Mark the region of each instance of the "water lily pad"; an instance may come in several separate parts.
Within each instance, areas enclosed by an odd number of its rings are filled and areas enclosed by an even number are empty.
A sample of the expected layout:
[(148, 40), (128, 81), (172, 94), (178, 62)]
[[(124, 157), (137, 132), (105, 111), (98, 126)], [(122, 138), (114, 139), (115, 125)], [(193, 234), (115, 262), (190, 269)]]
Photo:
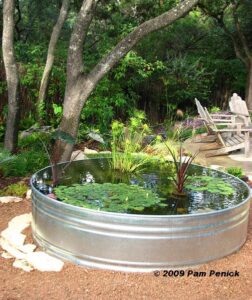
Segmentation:
[(60, 186), (54, 189), (54, 193), (62, 202), (82, 207), (101, 210), (105, 211), (126, 213), (129, 212), (142, 212), (145, 208), (156, 207), (163, 207), (168, 206), (161, 201), (166, 199), (158, 197), (153, 191), (134, 185), (129, 185), (122, 183), (117, 184), (105, 183), (103, 184), (93, 183), (91, 184), (74, 184), (71, 186)]
[(234, 191), (234, 189), (230, 184), (226, 182), (221, 178), (212, 177), (208, 176), (193, 176), (188, 179), (188, 183), (184, 187), (188, 190), (202, 192), (202, 191), (206, 191), (210, 193), (218, 194), (222, 195), (227, 196), (233, 195)]

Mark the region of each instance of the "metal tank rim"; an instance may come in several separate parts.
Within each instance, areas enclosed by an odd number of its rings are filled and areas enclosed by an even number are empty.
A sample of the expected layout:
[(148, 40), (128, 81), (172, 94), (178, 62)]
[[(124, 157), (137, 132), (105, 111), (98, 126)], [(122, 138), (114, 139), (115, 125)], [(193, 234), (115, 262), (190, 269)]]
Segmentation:
[[(250, 205), (250, 191), (248, 185), (241, 180), (229, 174), (227, 175), (246, 187), (248, 195), (243, 197), (244, 201), (229, 208), (203, 213), (198, 213), (178, 215), (150, 215), (119, 213), (102, 211), (80, 207), (64, 203), (46, 196), (34, 187), (33, 182), (37, 175), (50, 168), (50, 166), (36, 172), (31, 178), (32, 198), (32, 235), (37, 244), (50, 254), (61, 259), (90, 268), (131, 272), (150, 272), (155, 270), (174, 269), (183, 269), (197, 266), (229, 255), (239, 250), (245, 242), (247, 238), (249, 209)], [(214, 170), (217, 174), (227, 174), (222, 171)], [(88, 160), (100, 160), (101, 158), (88, 158)], [(205, 169), (212, 169), (199, 166)], [(59, 165), (68, 163), (64, 162)]]
[[(215, 210), (210, 212), (198, 213), (188, 214), (174, 215), (153, 215), (135, 214), (121, 213), (113, 212), (109, 212), (81, 207), (61, 202), (55, 199), (51, 198), (37, 190), (33, 183), (34, 177), (37, 174), (52, 167), (48, 166), (40, 170), (33, 174), (30, 180), (30, 184), (32, 191), (37, 193), (41, 196), (46, 198), (47, 200), (59, 205), (73, 210), (77, 210), (84, 211), (92, 213), (104, 215), (111, 216), (119, 216), (126, 217), (124, 216), (135, 218), (146, 218), (146, 219), (155, 217), (162, 218), (166, 218), (169, 216), (169, 218), (177, 218), (190, 217), (212, 215), (220, 214), (226, 212), (233, 210), (234, 208), (238, 208), (243, 205), (251, 199), (252, 195), (252, 190), (244, 181), (233, 175), (227, 173), (223, 171), (212, 169), (209, 167), (202, 166), (198, 164), (192, 164), (192, 166), (198, 166), (205, 169), (212, 170), (218, 173), (224, 174), (231, 177), (238, 181), (246, 187), (248, 191), (248, 195), (243, 201), (238, 204), (231, 207), (219, 210)], [(94, 160), (99, 160), (104, 158), (86, 158), (88, 159), (79, 160), (77, 161)], [(58, 164), (58, 166), (70, 163), (70, 161), (65, 161)]]

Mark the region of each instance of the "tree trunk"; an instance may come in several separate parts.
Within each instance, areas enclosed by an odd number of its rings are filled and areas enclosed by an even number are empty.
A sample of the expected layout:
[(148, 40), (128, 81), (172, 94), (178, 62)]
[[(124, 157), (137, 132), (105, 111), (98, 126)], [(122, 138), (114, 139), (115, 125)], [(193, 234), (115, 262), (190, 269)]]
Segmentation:
[(41, 81), (40, 86), (39, 92), (39, 96), (37, 108), (37, 113), (41, 122), (43, 117), (44, 105), (46, 99), (50, 76), (54, 61), (54, 54), (61, 30), (65, 21), (67, 17), (70, 1), (71, 0), (63, 0), (58, 19), (53, 29), (50, 40), (48, 50), (46, 63)]
[[(96, 5), (99, 0), (84, 0), (78, 14), (71, 37), (68, 51), (67, 72), (67, 79), (63, 110), (63, 116), (59, 128), (59, 133), (63, 133), (62, 136), (69, 136), (75, 139), (77, 135), (81, 111), (86, 101), (91, 93), (99, 82), (140, 40), (148, 34), (165, 27), (171, 24), (178, 19), (184, 16), (197, 4), (199, 0), (184, 0), (174, 8), (154, 18), (143, 23), (137, 27), (116, 45), (114, 49), (101, 60), (91, 71), (88, 75), (84, 73), (83, 63), (82, 59), (83, 53), (83, 47), (87, 33), (95, 11)], [(54, 147), (53, 156), (54, 162), (64, 161), (69, 160), (73, 149), (73, 144), (64, 139), (59, 137)]]
[(247, 105), (249, 110), (252, 110), (252, 59), (251, 59), (249, 64), (247, 77), (246, 88), (246, 97), (245, 97)]
[[(74, 139), (76, 139), (78, 132), (80, 118), (83, 107), (90, 94), (94, 90), (94, 85), (91, 81), (87, 79), (83, 81), (82, 77), (73, 84), (68, 84), (66, 88), (63, 109), (63, 116), (59, 128), (59, 132), (63, 132), (70, 136)], [(70, 159), (74, 144), (67, 142), (63, 139), (59, 138), (56, 142), (53, 153), (53, 161), (57, 163), (59, 161), (67, 161)], [(80, 96), (80, 90), (84, 88), (85, 92)]]
[(14, 36), (14, 0), (5, 0), (3, 4), (3, 31), (2, 44), (3, 58), (5, 69), (6, 77), (8, 92), (8, 112), (4, 144), (5, 149), (14, 152), (16, 148), (18, 140), (18, 134), (19, 112), (19, 83), (18, 70), (14, 54), (14, 48), (13, 44)]

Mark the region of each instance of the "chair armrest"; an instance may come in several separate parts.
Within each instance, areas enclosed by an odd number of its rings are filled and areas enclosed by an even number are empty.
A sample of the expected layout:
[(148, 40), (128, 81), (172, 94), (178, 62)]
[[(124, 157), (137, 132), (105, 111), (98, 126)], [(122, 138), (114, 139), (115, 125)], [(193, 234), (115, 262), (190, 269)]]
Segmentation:
[(232, 124), (235, 122), (232, 120), (218, 119), (212, 119), (214, 123), (215, 122), (219, 122), (217, 123), (222, 122), (228, 124)]
[[(237, 132), (237, 128), (232, 129), (228, 128), (223, 128), (225, 129), (213, 129), (213, 131), (217, 133), (220, 132)], [(239, 128), (239, 131), (244, 132), (252, 132), (252, 128)]]
[(234, 115), (238, 116), (247, 117), (251, 117), (249, 115), (240, 113), (234, 113)]
[(234, 115), (220, 114), (210, 114), (213, 119), (214, 116), (223, 117), (229, 118), (233, 116)]
[(217, 123), (215, 124), (216, 126), (221, 125), (226, 125), (226, 126), (230, 125), (240, 128), (238, 127), (244, 126), (244, 123)]

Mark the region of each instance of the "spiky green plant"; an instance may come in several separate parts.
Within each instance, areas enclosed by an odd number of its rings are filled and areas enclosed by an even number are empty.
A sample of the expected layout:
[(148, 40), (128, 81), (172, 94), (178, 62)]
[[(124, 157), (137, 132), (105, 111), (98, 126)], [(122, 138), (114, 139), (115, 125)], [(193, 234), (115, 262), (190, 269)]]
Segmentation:
[(172, 177), (172, 178), (174, 182), (178, 193), (183, 193), (184, 184), (188, 178), (189, 174), (188, 175), (188, 170), (193, 161), (196, 157), (198, 155), (198, 151), (191, 156), (183, 157), (183, 148), (181, 143), (180, 145), (178, 159), (174, 150), (173, 150), (167, 145), (166, 145), (168, 150), (172, 157), (175, 166), (176, 174), (176, 175)]
[(121, 171), (122, 172), (133, 172), (140, 171), (143, 167), (149, 160), (148, 155), (136, 155), (137, 152), (143, 150), (142, 143), (145, 135), (150, 132), (150, 130), (147, 124), (143, 123), (144, 117), (143, 113), (139, 113), (134, 117), (130, 118), (129, 122), (126, 127), (123, 123), (115, 120), (112, 124), (112, 139), (111, 143), (112, 155), (112, 160), (111, 165), (112, 169)]

